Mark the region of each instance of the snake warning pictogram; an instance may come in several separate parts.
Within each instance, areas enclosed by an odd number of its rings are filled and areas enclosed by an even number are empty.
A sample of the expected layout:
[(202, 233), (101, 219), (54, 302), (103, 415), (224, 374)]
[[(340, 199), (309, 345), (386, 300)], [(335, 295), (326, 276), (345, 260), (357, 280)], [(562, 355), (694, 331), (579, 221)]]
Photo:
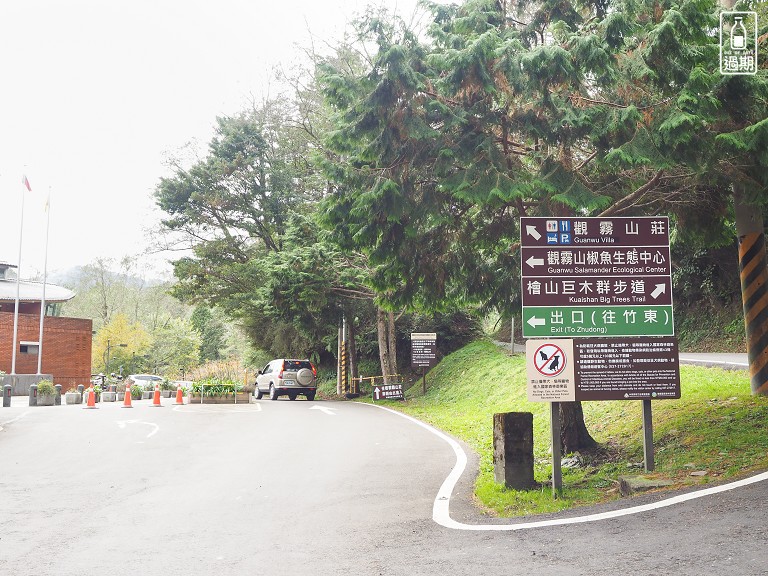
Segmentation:
[(535, 353), (534, 364), (537, 371), (541, 374), (548, 377), (553, 377), (558, 375), (563, 372), (567, 364), (567, 358), (563, 349), (559, 346), (553, 343), (546, 343), (537, 348)]

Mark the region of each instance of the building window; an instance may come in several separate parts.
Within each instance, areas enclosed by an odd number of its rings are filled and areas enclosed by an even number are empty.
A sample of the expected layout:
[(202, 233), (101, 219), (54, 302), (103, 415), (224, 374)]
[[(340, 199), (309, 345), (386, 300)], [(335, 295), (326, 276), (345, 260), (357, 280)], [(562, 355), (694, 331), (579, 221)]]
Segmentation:
[(20, 344), (20, 354), (26, 354), (35, 355), (39, 354), (39, 342), (29, 342), (21, 341)]

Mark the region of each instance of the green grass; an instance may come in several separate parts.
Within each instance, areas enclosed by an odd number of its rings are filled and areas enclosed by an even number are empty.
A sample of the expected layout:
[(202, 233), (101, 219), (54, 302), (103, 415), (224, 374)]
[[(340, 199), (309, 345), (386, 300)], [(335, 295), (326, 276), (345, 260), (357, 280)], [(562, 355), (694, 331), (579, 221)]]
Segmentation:
[[(420, 381), (407, 391), (407, 402), (392, 402), (386, 404), (423, 420), (467, 442), (480, 455), (480, 468), (475, 488), (477, 501), (490, 512), (503, 516), (515, 516), (554, 511), (618, 498), (618, 476), (642, 473), (642, 432), (641, 405), (640, 401), (583, 402), (586, 424), (591, 434), (602, 446), (596, 453), (582, 455), (583, 466), (563, 470), (563, 494), (555, 499), (548, 484), (551, 476), (551, 456), (549, 452), (549, 404), (527, 401), (524, 355), (510, 356), (491, 342), (477, 341), (448, 356), (427, 375), (427, 395), (422, 395)], [(768, 398), (751, 396), (747, 372), (681, 366), (682, 399), (653, 401), (654, 436), (656, 471), (651, 475), (673, 480), (675, 487), (723, 480), (768, 467)], [(493, 473), (492, 422), (494, 412), (532, 412), (534, 416), (534, 442), (535, 478), (543, 487), (530, 491), (509, 490), (495, 482)], [(693, 471), (707, 471), (705, 476), (690, 476)]]

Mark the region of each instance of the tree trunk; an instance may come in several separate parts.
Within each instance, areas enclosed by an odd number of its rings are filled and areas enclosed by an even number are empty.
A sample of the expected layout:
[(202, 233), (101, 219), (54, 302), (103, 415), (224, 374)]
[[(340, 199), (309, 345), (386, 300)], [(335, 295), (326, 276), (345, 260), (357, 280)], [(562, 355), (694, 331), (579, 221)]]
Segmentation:
[(562, 453), (566, 454), (581, 451), (587, 451), (595, 448), (598, 444), (591, 436), (588, 431), (584, 422), (583, 408), (581, 402), (560, 402), (560, 408), (559, 415), (561, 427), (561, 432), (560, 436)]
[(761, 207), (747, 203), (740, 186), (734, 185), (733, 195), (734, 199), (735, 219), (739, 248), (739, 265), (746, 337), (746, 344), (749, 361), (752, 393), (758, 395), (768, 395), (768, 310), (768, 265), (766, 261), (766, 249)]
[(394, 375), (398, 373), (397, 352), (397, 346), (396, 329), (394, 313), (390, 311), (388, 314), (388, 344), (389, 348), (390, 370), (389, 375)]
[[(354, 319), (347, 320), (348, 334), (348, 340), (347, 344), (350, 381), (352, 383), (354, 378), (359, 378), (359, 371), (356, 346), (355, 339), (356, 333)], [(359, 383), (355, 383), (352, 387), (352, 393), (359, 393), (360, 389)]]
[(394, 316), (381, 309), (377, 309), (377, 326), (379, 350), (381, 368), (385, 384), (390, 384), (394, 379), (390, 377), (396, 373), (396, 356), (392, 354), (394, 347)]

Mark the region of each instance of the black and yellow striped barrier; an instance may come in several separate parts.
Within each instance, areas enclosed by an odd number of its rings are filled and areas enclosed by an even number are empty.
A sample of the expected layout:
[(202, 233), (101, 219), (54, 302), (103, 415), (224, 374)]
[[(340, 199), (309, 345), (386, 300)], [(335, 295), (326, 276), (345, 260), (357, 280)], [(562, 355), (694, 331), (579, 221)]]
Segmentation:
[(753, 233), (739, 237), (739, 263), (747, 343), (747, 349), (750, 367), (751, 389), (753, 394), (768, 395), (768, 268), (766, 264), (765, 234), (761, 233)]

